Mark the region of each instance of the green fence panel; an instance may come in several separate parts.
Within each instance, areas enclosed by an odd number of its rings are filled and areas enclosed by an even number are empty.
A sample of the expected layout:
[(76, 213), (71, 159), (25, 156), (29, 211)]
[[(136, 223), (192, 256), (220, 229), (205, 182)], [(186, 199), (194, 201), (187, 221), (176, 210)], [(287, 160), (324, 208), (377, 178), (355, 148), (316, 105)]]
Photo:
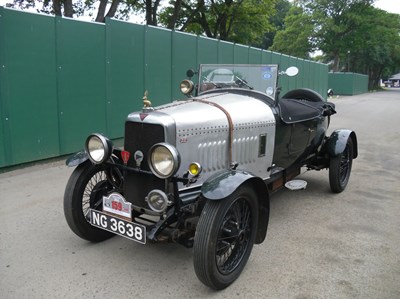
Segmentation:
[(219, 41), (218, 44), (218, 63), (223, 64), (232, 64), (234, 61), (234, 51), (235, 45), (232, 43), (223, 41)]
[[(0, 168), (5, 166), (11, 163), (10, 159), (7, 159), (6, 151), (6, 147), (7, 139), (5, 135), (6, 134), (4, 129), (3, 122), (4, 121), (6, 121), (6, 117), (4, 116), (3, 111), (2, 103), (0, 101)], [(0, 72), (0, 81), (2, 77), (1, 73)], [(0, 90), (2, 87), (0, 83), (0, 85)], [(1, 21), (0, 24), (1, 26)], [(0, 97), (1, 99), (1, 94)]]
[(318, 87), (319, 79), (317, 73), (318, 75), (318, 67), (316, 63), (315, 62), (311, 62), (310, 71), (312, 75), (312, 79), (313, 78), (311, 82), (310, 88), (315, 91)]
[(329, 81), (328, 87), (333, 90), (334, 94), (341, 95), (353, 95), (368, 92), (368, 76), (366, 75), (354, 73), (330, 73), (326, 76), (328, 76), (328, 83)]
[(316, 65), (314, 62), (311, 62), (310, 65), (310, 75), (309, 88), (313, 90), (314, 90), (318, 83), (318, 79), (317, 76), (314, 75), (317, 74), (317, 70)]
[(113, 20), (106, 18), (106, 78), (107, 82), (106, 87), (107, 129), (110, 138), (119, 138), (123, 136), (125, 119), (130, 112), (138, 110), (142, 108), (143, 104), (142, 98), (144, 93), (144, 31), (145, 27), (143, 26)]
[(152, 26), (146, 26), (145, 35), (144, 57), (145, 63), (145, 88), (149, 93), (149, 99), (152, 103), (154, 107), (171, 101), (172, 94), (172, 81), (171, 77), (172, 73), (172, 48), (171, 44), (172, 38), (172, 33), (170, 30), (157, 28)]
[(257, 48), (250, 47), (249, 50), (249, 64), (261, 64), (262, 62), (262, 50)]
[(249, 47), (247, 46), (236, 44), (234, 50), (234, 63), (237, 64), (245, 64), (249, 63)]
[(363, 77), (360, 88), (359, 93), (364, 93), (368, 92), (369, 80), (369, 76), (365, 75), (363, 75)]
[(79, 148), (83, 148), (85, 139), (91, 132), (107, 133), (106, 114), (106, 92), (105, 88), (106, 84), (105, 67), (105, 45), (104, 41), (105, 33), (105, 25), (103, 24), (81, 22), (69, 19), (65, 19), (58, 17), (56, 19), (58, 86), (60, 137), (61, 152), (64, 154), (74, 152)]
[(321, 67), (319, 63), (314, 63), (314, 70), (315, 74), (314, 87), (313, 89), (317, 92), (323, 96), (324, 96), (326, 92), (322, 93), (322, 87), (323, 87), (321, 83), (323, 82), (321, 75), (322, 75), (321, 71)]
[(271, 51), (267, 51), (263, 50), (261, 56), (261, 64), (271, 64), (272, 59), (271, 57), (272, 53)]
[(328, 82), (328, 65), (319, 63), (320, 71), (320, 77), (319, 75), (320, 80), (319, 85), (320, 91), (319, 91), (322, 96), (326, 99), (327, 98)]
[(322, 64), (318, 63), (314, 63), (314, 68), (315, 76), (314, 74), (315, 79), (314, 81), (314, 85), (313, 89), (317, 92), (323, 97), (326, 98), (327, 96), (327, 78), (324, 73), (327, 73), (327, 69), (326, 72)]
[(271, 55), (271, 62), (269, 63), (273, 64), (277, 64), (280, 65), (281, 61), (281, 54), (274, 52), (272, 52)]
[(296, 78), (297, 79), (296, 82), (295, 88), (302, 88), (304, 87), (305, 73), (304, 66), (305, 64), (303, 59), (299, 58), (298, 58), (296, 62), (296, 66), (298, 67), (299, 71), (299, 72)]
[[(279, 75), (279, 85), (281, 88), (281, 94), (282, 96), (290, 90), (289, 83), (290, 85), (290, 81), (296, 82), (295, 81), (295, 77), (289, 77), (285, 75)], [(280, 56), (279, 71), (285, 71), (290, 65), (290, 57), (287, 55), (281, 54)]]
[(368, 92), (369, 82), (369, 76), (367, 75), (362, 75), (362, 79), (359, 91), (359, 93), (364, 93)]
[(316, 86), (315, 85), (315, 89), (322, 97), (326, 98), (327, 96), (327, 78), (325, 75), (326, 72), (327, 74), (327, 70), (325, 70), (324, 65), (320, 64), (321, 63), (316, 63), (317, 71), (316, 75), (318, 76), (318, 82)]
[(285, 71), (288, 67), (292, 66), (291, 59), (290, 61), (290, 56), (283, 54), (281, 54), (280, 66), (280, 70), (283, 71)]
[(359, 94), (368, 92), (368, 83), (369, 77), (366, 75), (360, 74), (356, 74), (358, 80), (357, 81), (356, 85), (355, 94)]
[(348, 95), (352, 94), (352, 87), (351, 89), (352, 84), (350, 81), (349, 75), (344, 73), (340, 74), (334, 73), (333, 74), (329, 74), (330, 78), (329, 79), (329, 88), (331, 88), (335, 94), (339, 94)]
[[(8, 121), (8, 116), (5, 111), (6, 106), (6, 102), (8, 91), (8, 84), (6, 68), (1, 66), (6, 65), (5, 48), (5, 36), (7, 31), (5, 30), (7, 22), (4, 17), (5, 11), (3, 7), (0, 7), (0, 168), (12, 163), (11, 162), (11, 158), (9, 153), (7, 152), (10, 141)], [(8, 126), (6, 131), (5, 126)]]
[(218, 41), (205, 37), (198, 36), (197, 39), (197, 60), (198, 64), (211, 64), (218, 63)]
[(322, 69), (320, 64), (319, 63), (315, 63), (315, 73), (317, 76), (316, 80), (315, 81), (314, 90), (320, 94), (324, 97), (326, 93), (326, 90), (322, 91), (322, 90), (324, 87), (323, 80)]
[(314, 87), (314, 83), (315, 79), (314, 74), (314, 67), (313, 63), (308, 63), (308, 75), (307, 88), (313, 89)]
[[(183, 79), (187, 78), (186, 75), (187, 70), (191, 69), (196, 70), (198, 69), (197, 58), (197, 37), (194, 35), (173, 31), (172, 40), (172, 95), (173, 93), (172, 100), (181, 99), (185, 97), (180, 91), (179, 84)], [(197, 74), (192, 80), (196, 81)]]
[[(1, 148), (8, 147), (2, 151), (2, 164), (15, 164), (42, 159), (59, 155), (58, 130), (58, 122), (56, 94), (54, 25), (54, 18), (47, 16), (23, 13), (18, 11), (1, 9), (1, 42), (2, 70), (1, 75), (2, 87), (1, 97), (2, 119), (3, 123), (1, 129), (5, 137)], [(8, 29), (3, 32), (3, 28)]]
[(361, 79), (361, 77), (357, 76), (355, 76), (354, 79), (353, 94), (358, 94), (360, 89)]
[[(288, 90), (296, 89), (297, 83), (297, 82), (299, 79), (299, 74), (294, 77), (289, 77), (288, 80)], [(290, 56), (287, 58), (288, 62), (288, 67), (298, 67), (297, 65), (298, 59), (292, 56)], [(299, 70), (300, 72), (300, 69)]]
[(303, 81), (302, 79), (303, 84), (302, 84), (301, 88), (310, 88), (310, 63), (307, 63), (307, 62), (303, 64), (303, 70), (302, 68), (303, 77)]

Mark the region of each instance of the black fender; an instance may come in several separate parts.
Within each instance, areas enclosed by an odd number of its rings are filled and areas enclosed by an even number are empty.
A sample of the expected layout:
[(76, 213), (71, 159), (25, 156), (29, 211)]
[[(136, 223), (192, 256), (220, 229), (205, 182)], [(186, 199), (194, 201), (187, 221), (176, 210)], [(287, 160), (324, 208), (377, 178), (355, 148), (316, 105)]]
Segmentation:
[(79, 165), (83, 163), (89, 159), (89, 157), (86, 151), (81, 151), (74, 154), (66, 160), (66, 165), (69, 167), (74, 167)]
[(257, 193), (259, 206), (259, 218), (257, 228), (257, 233), (255, 243), (259, 244), (263, 242), (266, 236), (269, 218), (269, 194), (267, 186), (262, 179), (244, 170), (224, 170), (209, 177), (203, 184), (201, 190), (203, 197), (208, 200), (221, 200), (226, 198), (229, 196), (243, 184), (251, 184)]
[(357, 137), (354, 131), (347, 129), (338, 129), (333, 132), (327, 140), (325, 144), (326, 146), (326, 150), (329, 155), (329, 156), (333, 157), (337, 156), (343, 152), (346, 146), (348, 138), (352, 138), (353, 148), (353, 159), (355, 159), (358, 155), (358, 150)]
[[(85, 162), (89, 159), (89, 157), (86, 151), (82, 151), (78, 152), (69, 157), (66, 161), (66, 165), (69, 167), (74, 167), (79, 165)], [(122, 160), (121, 155), (121, 150), (117, 149), (113, 149), (112, 155), (120, 160)]]

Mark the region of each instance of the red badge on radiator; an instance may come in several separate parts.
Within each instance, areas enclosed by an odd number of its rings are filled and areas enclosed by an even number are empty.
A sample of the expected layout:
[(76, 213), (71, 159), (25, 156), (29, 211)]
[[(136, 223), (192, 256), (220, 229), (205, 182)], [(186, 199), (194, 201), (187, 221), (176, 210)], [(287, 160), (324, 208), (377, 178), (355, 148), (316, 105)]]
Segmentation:
[(126, 165), (130, 157), (130, 153), (127, 151), (123, 150), (121, 153), (121, 156), (124, 163)]
[(140, 118), (142, 122), (149, 114), (145, 113), (140, 113)]

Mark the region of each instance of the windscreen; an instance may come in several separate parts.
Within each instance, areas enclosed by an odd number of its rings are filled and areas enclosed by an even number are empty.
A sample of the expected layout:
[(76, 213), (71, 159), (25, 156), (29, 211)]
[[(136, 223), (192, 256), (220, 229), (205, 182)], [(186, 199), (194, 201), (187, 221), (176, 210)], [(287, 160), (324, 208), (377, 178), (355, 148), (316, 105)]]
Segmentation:
[(198, 92), (200, 94), (209, 90), (221, 88), (240, 88), (258, 91), (266, 94), (274, 99), (276, 91), (276, 84), (278, 73), (278, 65), (219, 65), (200, 65)]

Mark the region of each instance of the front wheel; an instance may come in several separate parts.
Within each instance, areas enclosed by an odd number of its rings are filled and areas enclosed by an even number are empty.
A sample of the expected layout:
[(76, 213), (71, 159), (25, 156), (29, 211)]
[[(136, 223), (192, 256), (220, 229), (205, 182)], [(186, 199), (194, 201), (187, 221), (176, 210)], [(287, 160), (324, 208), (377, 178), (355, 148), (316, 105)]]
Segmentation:
[(248, 186), (242, 186), (235, 191), (232, 195), (225, 199), (217, 201), (207, 201), (203, 209), (198, 223), (194, 240), (194, 266), (196, 274), (200, 280), (206, 285), (214, 289), (219, 290), (227, 287), (237, 279), (245, 266), (250, 255), (255, 240), (258, 217), (258, 203), (256, 193)]
[(83, 239), (94, 242), (100, 242), (113, 236), (115, 234), (93, 227), (90, 223), (90, 208), (98, 210), (102, 208), (102, 200), (103, 196), (109, 193), (113, 189), (112, 185), (108, 182), (104, 169), (99, 165), (94, 165), (89, 161), (86, 162), (79, 165), (72, 173), (67, 184), (64, 196), (64, 215), (69, 226), (74, 233)]
[(346, 187), (348, 183), (350, 176), (352, 166), (353, 154), (353, 146), (352, 139), (348, 138), (345, 149), (342, 153), (337, 156), (330, 159), (329, 174), (329, 179), (331, 190), (335, 193), (339, 193), (343, 191)]

